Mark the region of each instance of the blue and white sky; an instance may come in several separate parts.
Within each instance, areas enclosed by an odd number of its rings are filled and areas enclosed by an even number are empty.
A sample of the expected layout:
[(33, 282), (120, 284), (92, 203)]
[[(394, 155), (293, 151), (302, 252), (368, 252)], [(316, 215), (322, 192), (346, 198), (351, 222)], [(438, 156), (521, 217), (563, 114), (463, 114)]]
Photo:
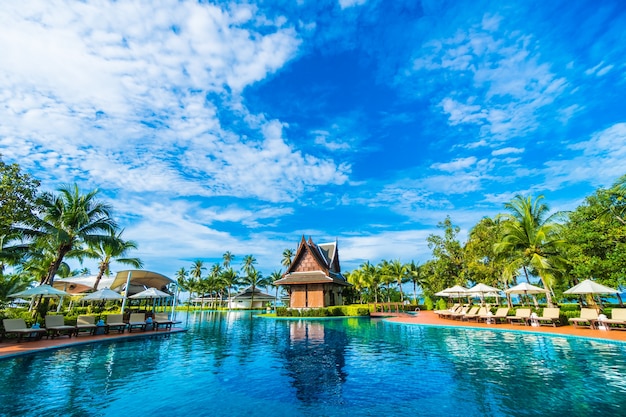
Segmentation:
[(367, 260), (425, 261), (431, 257), (425, 239), (447, 215), (462, 228), (461, 238), (483, 216), (495, 216), (514, 195), (543, 195), (553, 210), (573, 209), (599, 186), (609, 186), (626, 171), (626, 29), (626, 4), (622, 1), (304, 0), (231, 2), (163, 1), (31, 1), (5, 2), (0, 9), (0, 147), (4, 162), (17, 162), (50, 190), (75, 182), (86, 191), (98, 187), (102, 199), (112, 203), (125, 237), (137, 241), (146, 269), (170, 275), (197, 259), (216, 263), (227, 249), (236, 255), (235, 264), (252, 253), (264, 275), (280, 268), (282, 250), (295, 247), (303, 234), (318, 243), (338, 240), (343, 270), (350, 270)]

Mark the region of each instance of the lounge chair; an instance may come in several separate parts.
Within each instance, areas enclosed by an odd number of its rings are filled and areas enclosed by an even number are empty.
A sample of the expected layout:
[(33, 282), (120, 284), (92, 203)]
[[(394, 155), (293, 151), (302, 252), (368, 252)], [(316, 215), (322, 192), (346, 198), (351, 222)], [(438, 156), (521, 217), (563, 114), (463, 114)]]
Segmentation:
[(560, 323), (560, 308), (549, 308), (547, 307), (543, 309), (542, 316), (538, 317), (531, 317), (527, 320), (529, 324), (536, 323), (540, 326), (543, 325), (550, 325), (556, 328)]
[(453, 306), (448, 309), (444, 310), (435, 310), (434, 313), (437, 314), (440, 318), (444, 318), (448, 317), (452, 314), (457, 312), (461, 310), (461, 305), (459, 304), (454, 304)]
[(463, 306), (455, 312), (451, 312), (444, 317), (448, 318), (461, 320), (462, 316), (464, 316), (467, 312), (471, 310), (470, 306)]
[(141, 331), (145, 331), (146, 329), (146, 318), (144, 313), (131, 313), (128, 324), (129, 334), (134, 329), (140, 329)]
[(118, 330), (119, 333), (124, 333), (128, 325), (128, 324), (123, 321), (123, 314), (111, 314), (106, 317), (106, 327), (105, 332), (107, 333), (111, 330)]
[(467, 318), (465, 317), (470, 317), (475, 316), (478, 311), (481, 308), (477, 306), (474, 306), (470, 308), (463, 314), (454, 315), (453, 318), (460, 320), (464, 320)]
[(54, 338), (60, 336), (65, 335), (71, 338), (73, 334), (77, 331), (75, 326), (65, 325), (64, 316), (60, 315), (46, 315), (45, 318), (45, 327), (47, 331), (47, 338)]
[(611, 312), (611, 318), (603, 318), (599, 315), (597, 320), (591, 320), (592, 328), (599, 329), (603, 326), (603, 330), (609, 330), (613, 329), (622, 330), (626, 330), (626, 308), (613, 308)]
[(527, 324), (527, 320), (530, 316), (532, 312), (530, 308), (518, 308), (516, 311), (514, 316), (507, 316), (506, 319), (509, 324), (522, 324), (526, 325)]
[(575, 326), (573, 327), (582, 328), (593, 328), (594, 324), (598, 319), (598, 311), (593, 308), (581, 308), (581, 312), (579, 317), (574, 318), (570, 318), (567, 320)]
[(173, 324), (175, 324), (175, 321), (169, 319), (168, 314), (166, 313), (155, 313), (153, 321), (153, 328), (155, 331), (159, 331), (159, 327), (164, 327), (166, 331), (167, 330), (171, 330)]
[(26, 324), (24, 319), (3, 319), (4, 335), (17, 335), (19, 343), (23, 338), (38, 340), (42, 338), (42, 336), (46, 334), (46, 330), (38, 328), (28, 328)]
[(87, 331), (90, 335), (94, 335), (96, 331), (97, 327), (95, 323), (95, 317), (87, 315), (80, 315), (77, 317), (77, 321), (75, 335), (78, 336), (81, 331)]
[(508, 307), (500, 307), (496, 310), (496, 314), (489, 314), (489, 312), (488, 311), (486, 315), (481, 315), (480, 320), (484, 320), (487, 323), (492, 323), (497, 324), (506, 320), (507, 318), (508, 313), (509, 309)]
[(478, 321), (478, 320), (481, 316), (486, 315), (488, 311), (486, 307), (475, 307), (462, 317), (462, 320), (468, 321), (472, 320), (473, 321)]

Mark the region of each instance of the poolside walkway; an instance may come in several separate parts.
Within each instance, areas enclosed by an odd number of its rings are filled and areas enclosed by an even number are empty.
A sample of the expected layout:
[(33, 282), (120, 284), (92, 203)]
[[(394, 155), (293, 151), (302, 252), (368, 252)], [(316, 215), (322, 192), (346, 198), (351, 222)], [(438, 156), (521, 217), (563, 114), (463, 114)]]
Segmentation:
[(494, 329), (519, 331), (533, 333), (542, 333), (548, 335), (572, 336), (603, 340), (609, 340), (626, 342), (626, 331), (614, 330), (606, 331), (584, 328), (576, 328), (571, 325), (561, 326), (557, 327), (547, 326), (536, 327), (520, 325), (500, 324), (489, 324), (439, 318), (433, 311), (421, 311), (417, 316), (406, 314), (386, 318), (387, 321), (400, 323), (439, 326), (456, 327), (464, 327)]
[(170, 331), (166, 330), (137, 332), (129, 333), (130, 332), (121, 333), (113, 332), (109, 334), (92, 336), (86, 335), (74, 336), (70, 338), (64, 336), (53, 339), (43, 339), (35, 341), (26, 341), (18, 342), (14, 340), (5, 340), (0, 343), (0, 358), (15, 356), (42, 351), (49, 349), (56, 349), (73, 346), (116, 340), (132, 339), (146, 337), (164, 337), (177, 333), (185, 332), (187, 329), (174, 327)]

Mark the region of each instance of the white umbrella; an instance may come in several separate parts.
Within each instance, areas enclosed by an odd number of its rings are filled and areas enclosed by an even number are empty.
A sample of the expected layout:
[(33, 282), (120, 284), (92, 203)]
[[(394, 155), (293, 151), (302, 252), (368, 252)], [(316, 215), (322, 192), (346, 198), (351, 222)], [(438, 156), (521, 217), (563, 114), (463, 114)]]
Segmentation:
[(549, 291), (543, 288), (532, 285), (526, 282), (523, 282), (515, 286), (507, 289), (506, 288), (505, 293), (510, 294), (517, 294), (532, 295), (533, 300), (536, 307), (540, 306), (539, 305), (535, 296), (533, 295), (537, 294), (545, 294), (549, 292)]
[(59, 290), (50, 286), (51, 285), (44, 284), (20, 292), (8, 295), (11, 297), (33, 297), (37, 296), (48, 297), (52, 297), (69, 296), (70, 294), (64, 291)]
[(104, 288), (87, 295), (81, 300), (86, 301), (91, 301), (112, 300), (119, 300), (124, 299), (122, 295), (108, 288)]
[(133, 295), (128, 298), (137, 299), (154, 299), (153, 304), (153, 310), (155, 306), (156, 299), (161, 299), (165, 298), (174, 297), (169, 294), (152, 287)]
[(497, 288), (480, 283), (467, 290), (468, 295), (473, 295), (477, 294), (481, 299), (481, 303), (484, 303), (484, 298), (487, 294), (487, 296), (494, 296), (497, 298), (501, 290)]
[(532, 285), (526, 282), (523, 282), (513, 287), (509, 288), (504, 291), (505, 293), (516, 294), (540, 294), (549, 292), (546, 289)]
[(155, 288), (149, 288), (139, 293), (133, 295), (128, 298), (138, 299), (161, 298), (166, 298), (171, 297), (173, 296), (169, 294), (159, 290)]
[(447, 296), (452, 297), (461, 297), (467, 295), (467, 288), (464, 287), (459, 285), (455, 285), (455, 286), (442, 290), (441, 293), (450, 294)]
[(605, 286), (589, 279), (586, 279), (568, 290), (564, 291), (564, 294), (616, 294), (620, 292), (615, 289)]

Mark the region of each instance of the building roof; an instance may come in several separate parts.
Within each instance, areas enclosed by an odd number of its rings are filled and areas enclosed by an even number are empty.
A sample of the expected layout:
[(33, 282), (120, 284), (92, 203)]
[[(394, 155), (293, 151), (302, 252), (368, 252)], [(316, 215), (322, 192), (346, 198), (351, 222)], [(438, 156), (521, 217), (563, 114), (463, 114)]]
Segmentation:
[(283, 278), (275, 282), (275, 285), (283, 285), (316, 283), (346, 285), (350, 285), (341, 273), (339, 261), (337, 241), (316, 245), (309, 236), (308, 242), (303, 235), (295, 255), (293, 261), (284, 275)]
[[(236, 294), (231, 296), (231, 300), (242, 299), (248, 299), (252, 298), (252, 287), (250, 286)], [(259, 288), (255, 288), (254, 293), (254, 299), (256, 300), (269, 299), (274, 300), (275, 298), (274, 296), (261, 292)]]
[(343, 276), (331, 273), (332, 276), (328, 276), (321, 271), (310, 271), (306, 272), (294, 272), (289, 274), (285, 274), (283, 278), (274, 282), (275, 285), (305, 284), (330, 284), (332, 283), (347, 286), (351, 285), (343, 277)]

